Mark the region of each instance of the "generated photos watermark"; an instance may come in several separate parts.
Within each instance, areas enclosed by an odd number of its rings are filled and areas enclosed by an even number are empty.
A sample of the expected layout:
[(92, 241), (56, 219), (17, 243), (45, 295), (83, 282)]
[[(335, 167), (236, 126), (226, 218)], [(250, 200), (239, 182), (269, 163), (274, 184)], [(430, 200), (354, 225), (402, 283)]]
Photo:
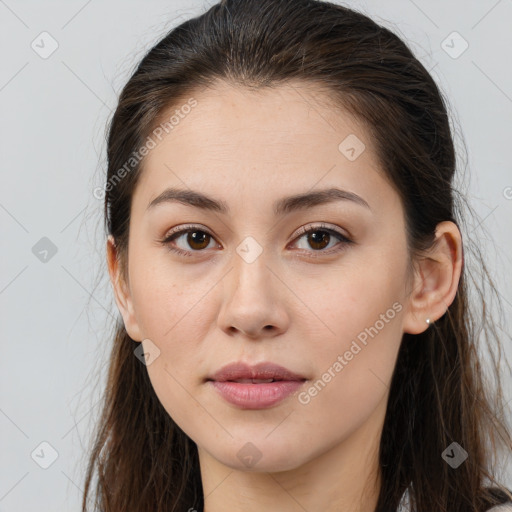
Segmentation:
[(371, 326), (366, 328), (357, 335), (356, 339), (352, 340), (350, 349), (346, 350), (343, 355), (338, 355), (336, 360), (322, 375), (319, 379), (306, 390), (298, 394), (298, 400), (301, 404), (306, 405), (310, 403), (313, 398), (331, 382), (368, 343), (369, 337), (373, 339), (403, 308), (401, 302), (395, 302), (385, 313), (381, 313), (378, 320)]
[(95, 198), (100, 200), (104, 199), (106, 192), (110, 192), (123, 178), (139, 164), (141, 160), (149, 154), (149, 152), (157, 146), (157, 141), (160, 142), (164, 136), (170, 133), (191, 111), (193, 107), (197, 106), (197, 100), (192, 97), (171, 115), (169, 119), (157, 126), (147, 138), (144, 144), (132, 153), (124, 165), (120, 168), (109, 178), (104, 187), (97, 187), (92, 191)]

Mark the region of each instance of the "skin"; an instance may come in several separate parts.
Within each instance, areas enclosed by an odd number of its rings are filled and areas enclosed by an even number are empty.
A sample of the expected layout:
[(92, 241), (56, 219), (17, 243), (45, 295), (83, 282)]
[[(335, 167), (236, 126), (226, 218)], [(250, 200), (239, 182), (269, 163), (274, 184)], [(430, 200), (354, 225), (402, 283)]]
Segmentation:
[[(446, 312), (456, 293), (462, 265), (460, 231), (451, 221), (438, 224), (435, 247), (409, 271), (403, 207), (398, 195), (383, 175), (368, 133), (353, 117), (328, 105), (327, 97), (301, 83), (257, 92), (221, 84), (193, 95), (199, 104), (148, 154), (132, 202), (129, 238), (127, 283), (122, 278), (112, 237), (107, 242), (108, 267), (118, 307), (130, 338), (143, 342), (145, 350), (156, 346), (161, 353), (146, 367), (158, 398), (174, 420), (198, 446), (206, 512), (278, 510), (288, 512), (309, 510), (358, 512), (374, 510), (380, 486), (378, 451), (392, 374), (403, 333), (421, 333)], [(350, 361), (307, 403), (301, 403), (296, 394), (265, 410), (243, 410), (224, 401), (203, 379), (229, 362), (274, 362), (308, 378), (303, 390), (308, 389), (350, 348), (352, 341), (397, 303), (402, 307)], [(279, 198), (332, 186), (353, 192), (366, 200), (370, 209), (349, 201), (338, 201), (275, 217), (271, 205)], [(229, 215), (167, 202), (146, 212), (147, 205), (168, 186), (196, 190), (229, 204)], [(191, 223), (214, 236), (193, 245), (185, 233), (170, 243), (193, 254), (189, 257), (173, 254), (161, 242), (172, 228)], [(356, 243), (345, 244), (333, 234), (322, 245), (313, 245), (309, 235), (297, 235), (298, 228), (324, 223)], [(340, 152), (338, 145), (351, 133), (365, 143), (365, 149), (353, 162)], [(256, 240), (263, 252), (249, 264), (235, 250), (248, 235)], [(250, 441), (261, 458), (250, 468), (236, 453)]]

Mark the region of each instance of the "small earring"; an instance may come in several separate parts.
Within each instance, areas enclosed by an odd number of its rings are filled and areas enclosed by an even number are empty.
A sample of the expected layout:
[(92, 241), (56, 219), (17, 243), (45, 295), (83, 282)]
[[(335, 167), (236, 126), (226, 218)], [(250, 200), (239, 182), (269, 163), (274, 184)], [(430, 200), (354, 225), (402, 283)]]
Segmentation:
[(427, 318), (426, 321), (426, 323), (430, 325), (430, 318)]

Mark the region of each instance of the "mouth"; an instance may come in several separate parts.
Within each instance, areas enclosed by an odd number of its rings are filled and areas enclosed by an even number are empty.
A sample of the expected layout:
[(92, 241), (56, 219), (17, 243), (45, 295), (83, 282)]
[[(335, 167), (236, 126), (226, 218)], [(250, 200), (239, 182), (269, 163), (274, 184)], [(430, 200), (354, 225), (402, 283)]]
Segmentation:
[(271, 407), (276, 405), (295, 392), (307, 381), (305, 377), (274, 363), (262, 363), (252, 366), (239, 362), (229, 364), (225, 366), (211, 376), (205, 379), (206, 383), (213, 387), (225, 401), (242, 409), (262, 409)]
[(246, 379), (228, 380), (227, 382), (247, 383), (258, 384), (274, 382), (282, 380), (283, 379), (275, 379), (269, 378), (271, 379)]
[(249, 365), (243, 362), (234, 362), (226, 365), (206, 379), (211, 381), (224, 382), (228, 381), (244, 383), (251, 383), (256, 384), (263, 383), (267, 383), (275, 381), (303, 381), (308, 379), (303, 376), (275, 363), (263, 362), (256, 365)]

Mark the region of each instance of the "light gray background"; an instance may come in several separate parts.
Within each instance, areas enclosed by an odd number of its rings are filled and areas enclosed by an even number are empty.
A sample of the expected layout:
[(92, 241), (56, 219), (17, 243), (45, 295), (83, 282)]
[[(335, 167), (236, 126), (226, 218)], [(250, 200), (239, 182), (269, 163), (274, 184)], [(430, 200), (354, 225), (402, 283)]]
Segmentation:
[[(1, 236), (3, 249), (0, 282), (2, 353), (0, 360), (0, 426), (1, 430), (0, 511), (79, 511), (89, 436), (99, 409), (96, 405), (103, 382), (94, 373), (107, 362), (109, 344), (106, 320), (118, 315), (107, 278), (102, 227), (102, 203), (91, 194), (95, 186), (101, 186), (105, 166), (104, 129), (119, 92), (139, 59), (169, 28), (214, 3), (199, 1), (30, 1), (0, 0), (0, 47), (2, 51), (0, 82), (2, 187), (0, 193)], [(468, 150), (471, 201), (494, 244), (478, 231), (474, 231), (500, 288), (507, 320), (512, 314), (511, 260), (512, 180), (511, 164), (512, 76), (512, 4), (511, 0), (434, 1), (420, 0), (346, 1), (345, 5), (359, 9), (403, 36), (449, 98), (456, 129), (461, 130)], [(30, 47), (34, 40), (43, 52), (40, 34), (46, 30), (58, 44), (57, 50), (45, 60)], [(46, 236), (58, 249), (43, 263), (32, 250)], [(453, 53), (461, 49), (462, 40), (449, 35), (456, 30), (469, 44), (467, 50), (455, 59)], [(41, 442), (48, 442), (59, 455), (46, 470), (38, 464), (51, 462), (52, 450)], [(512, 399), (510, 373), (505, 374), (506, 400)], [(510, 460), (505, 461), (506, 483), (512, 487)], [(442, 47), (452, 45), (452, 56)], [(45, 39), (45, 50), (50, 48), (50, 39)], [(504, 330), (510, 333), (510, 320)]]

